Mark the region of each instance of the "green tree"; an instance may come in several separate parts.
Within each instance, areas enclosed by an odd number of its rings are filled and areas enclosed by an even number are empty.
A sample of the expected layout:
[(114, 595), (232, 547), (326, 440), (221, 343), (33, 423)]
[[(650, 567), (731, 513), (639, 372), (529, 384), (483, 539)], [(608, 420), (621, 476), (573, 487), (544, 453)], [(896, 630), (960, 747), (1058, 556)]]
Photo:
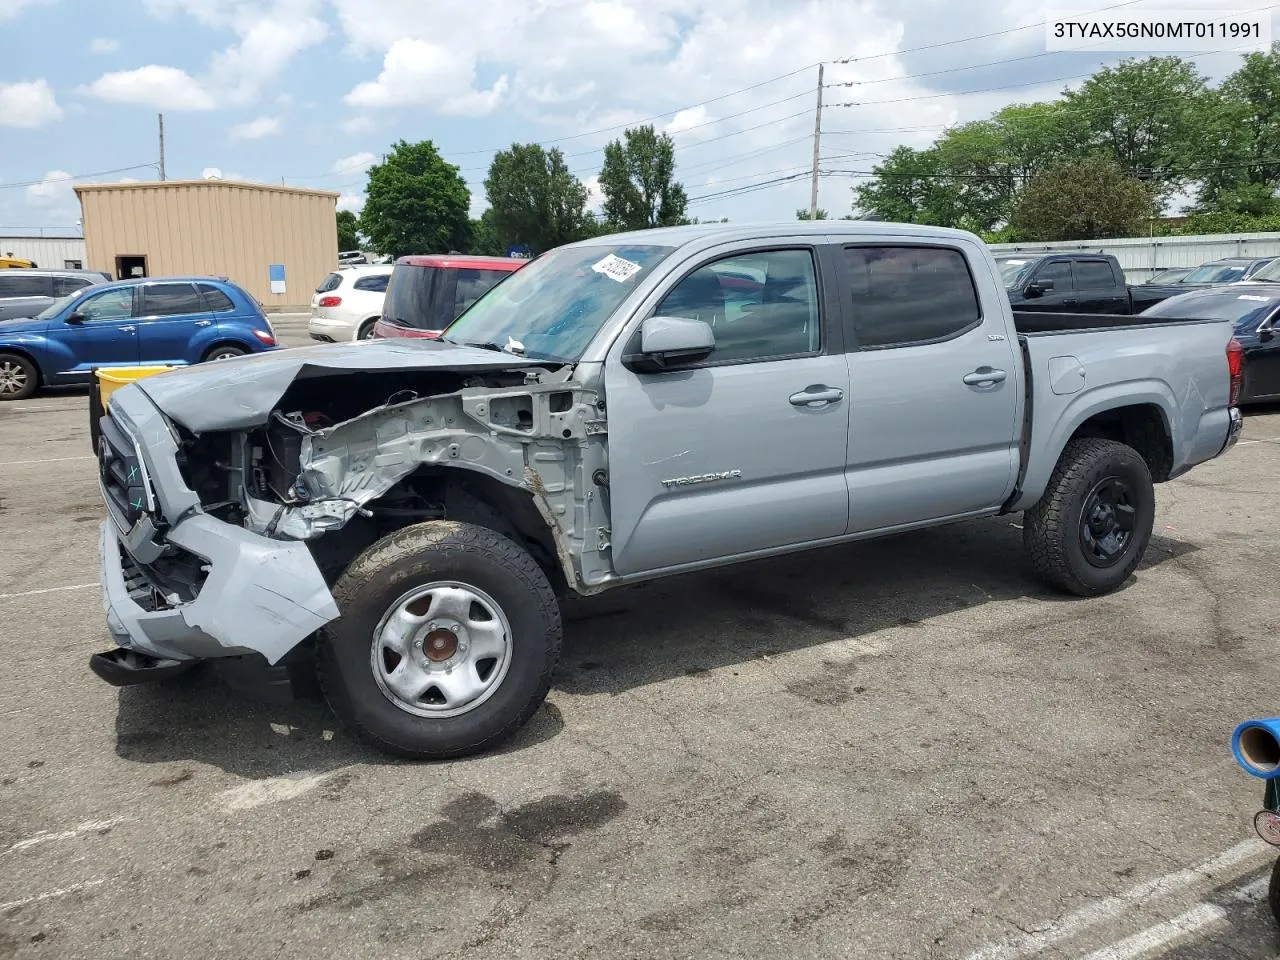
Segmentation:
[(1245, 55), (1241, 66), (1224, 81), (1211, 97), (1206, 97), (1201, 114), (1200, 163), (1194, 165), (1203, 168), (1198, 202), (1201, 210), (1264, 215), (1280, 212), (1275, 195), (1280, 183), (1280, 79), (1280, 43), (1275, 43), (1267, 54), (1256, 52)]
[(457, 167), (444, 161), (431, 140), (412, 144), (400, 139), (383, 160), (369, 169), (365, 204), (359, 220), (361, 230), (380, 254), (440, 253), (467, 248), (470, 240), (469, 191)]
[(652, 124), (624, 131), (623, 139), (606, 144), (599, 182), (604, 198), (603, 208), (606, 220), (616, 229), (638, 229), (686, 223), (687, 196), (682, 185), (674, 180), (674, 142), (668, 134), (657, 135)]
[(470, 221), (470, 242), (467, 249), (472, 254), (487, 256), (504, 256), (507, 248), (500, 240), (494, 224), (492, 207), (485, 210), (479, 218)]
[(797, 220), (824, 220), (828, 219), (828, 211), (819, 207), (816, 211), (816, 216), (811, 217), (810, 212), (808, 208), (801, 208), (796, 210), (796, 216)]
[(490, 206), (492, 227), (499, 244), (504, 248), (515, 243), (527, 244), (535, 254), (589, 235), (591, 217), (586, 208), (588, 190), (568, 169), (558, 147), (546, 152), (539, 144), (513, 144), (510, 149), (495, 154), (484, 184)]
[(359, 249), (360, 245), (359, 228), (359, 222), (355, 213), (348, 210), (339, 210), (336, 215), (337, 242), (339, 251), (345, 251)]
[(1196, 166), (1200, 157), (1205, 113), (1206, 81), (1193, 64), (1173, 55), (1126, 61), (1114, 67), (1099, 69), (1075, 91), (1064, 91), (1066, 115), (1078, 151), (1113, 160), (1125, 174), (1150, 182), (1152, 195), (1161, 205), (1192, 178), (1179, 171)]
[(1153, 210), (1152, 201), (1145, 184), (1127, 174), (1113, 163), (1097, 158), (1046, 170), (1034, 177), (1022, 193), (1013, 212), (1012, 225), (1020, 237), (1029, 241), (1059, 241), (1130, 236), (1140, 231)]
[(873, 175), (870, 181), (855, 188), (855, 214), (874, 215), (884, 221), (920, 223), (941, 226), (957, 226), (960, 214), (955, 190), (945, 180), (936, 149), (918, 150), (899, 145), (880, 163), (873, 166)]

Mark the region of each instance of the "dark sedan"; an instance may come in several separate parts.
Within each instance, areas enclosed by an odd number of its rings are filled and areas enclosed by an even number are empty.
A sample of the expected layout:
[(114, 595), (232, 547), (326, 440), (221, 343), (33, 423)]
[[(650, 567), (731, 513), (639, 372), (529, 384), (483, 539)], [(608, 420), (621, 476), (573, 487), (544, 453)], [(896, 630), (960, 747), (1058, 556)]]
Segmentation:
[(1280, 285), (1273, 289), (1266, 283), (1245, 284), (1197, 290), (1166, 299), (1142, 312), (1142, 317), (1177, 319), (1227, 319), (1233, 322), (1235, 329), (1234, 335), (1244, 349), (1243, 383), (1240, 398), (1240, 404), (1280, 400), (1280, 332), (1276, 329), (1280, 316)]

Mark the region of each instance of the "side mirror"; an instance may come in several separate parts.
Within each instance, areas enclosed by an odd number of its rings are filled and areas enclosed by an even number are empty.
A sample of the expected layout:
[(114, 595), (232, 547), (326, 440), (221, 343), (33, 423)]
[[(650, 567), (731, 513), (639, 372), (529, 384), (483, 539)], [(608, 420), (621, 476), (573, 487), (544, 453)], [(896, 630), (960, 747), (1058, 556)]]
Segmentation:
[(82, 313), (74, 312), (66, 318), (65, 322), (69, 324), (76, 325), (82, 324), (86, 321), (86, 317)]
[(654, 316), (645, 320), (638, 332), (638, 342), (635, 336), (629, 345), (630, 349), (622, 358), (623, 364), (632, 371), (647, 373), (661, 372), (704, 359), (715, 349), (715, 339), (711, 326), (705, 321), (687, 318)]
[(1055, 283), (1053, 280), (1045, 279), (1031, 282), (1025, 290), (1027, 297), (1038, 297), (1045, 293), (1054, 289)]

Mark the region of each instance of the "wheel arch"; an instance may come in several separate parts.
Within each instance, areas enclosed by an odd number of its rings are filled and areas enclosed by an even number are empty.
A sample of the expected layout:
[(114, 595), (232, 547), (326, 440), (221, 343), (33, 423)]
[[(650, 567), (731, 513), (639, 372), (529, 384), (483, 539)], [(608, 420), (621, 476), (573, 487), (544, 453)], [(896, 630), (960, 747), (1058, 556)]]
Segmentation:
[(37, 381), (37, 386), (43, 385), (45, 381), (45, 376), (39, 361), (32, 351), (18, 346), (0, 345), (0, 354), (15, 354), (29, 361), (35, 369)]
[(219, 348), (229, 346), (238, 348), (243, 350), (247, 353), (253, 352), (252, 346), (244, 342), (233, 337), (221, 336), (215, 339), (201, 350), (200, 357), (200, 362), (207, 362), (209, 355)]

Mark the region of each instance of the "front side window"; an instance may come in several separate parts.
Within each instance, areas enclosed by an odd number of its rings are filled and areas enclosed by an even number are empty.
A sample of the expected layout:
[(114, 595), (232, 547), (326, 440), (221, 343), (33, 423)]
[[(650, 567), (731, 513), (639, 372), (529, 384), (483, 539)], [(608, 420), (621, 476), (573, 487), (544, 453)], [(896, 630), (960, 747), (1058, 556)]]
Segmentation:
[(128, 287), (109, 291), (85, 298), (76, 309), (76, 313), (82, 316), (87, 321), (91, 322), (127, 319), (133, 315), (133, 287)]
[(845, 260), (852, 297), (854, 329), (858, 345), (863, 348), (883, 348), (934, 342), (956, 336), (980, 323), (981, 313), (975, 286), (963, 254), (957, 249), (919, 246), (856, 246), (845, 248)]
[(1070, 291), (1074, 289), (1074, 282), (1071, 262), (1066, 260), (1055, 260), (1047, 263), (1035, 274), (1035, 282), (1052, 281), (1054, 292)]
[(668, 293), (655, 311), (655, 315), (700, 319), (711, 325), (716, 345), (706, 363), (751, 361), (816, 353), (822, 347), (816, 274), (810, 250), (773, 250), (734, 256), (703, 266), (684, 278)]
[(203, 304), (194, 284), (190, 283), (150, 284), (143, 289), (143, 303), (141, 316), (151, 317), (180, 316), (204, 312)]

